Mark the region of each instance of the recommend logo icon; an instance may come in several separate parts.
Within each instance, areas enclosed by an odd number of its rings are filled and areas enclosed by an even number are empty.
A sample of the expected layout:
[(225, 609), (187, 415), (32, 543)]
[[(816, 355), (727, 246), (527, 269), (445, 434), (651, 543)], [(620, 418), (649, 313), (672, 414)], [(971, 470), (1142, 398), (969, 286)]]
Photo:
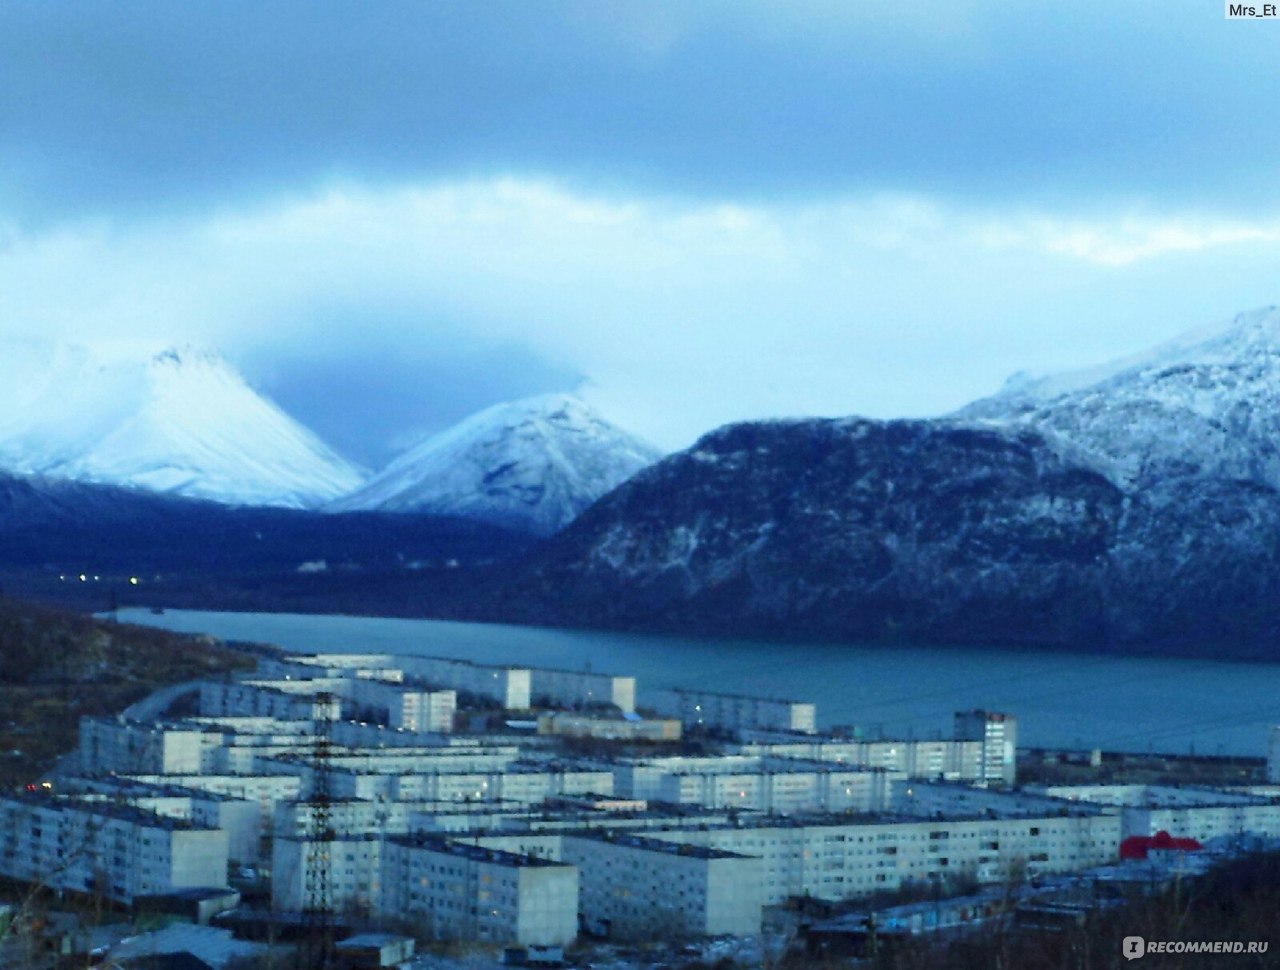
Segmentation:
[(1145, 938), (1134, 936), (1124, 938), (1122, 942), (1122, 955), (1128, 960), (1134, 960), (1143, 957), (1145, 953)]

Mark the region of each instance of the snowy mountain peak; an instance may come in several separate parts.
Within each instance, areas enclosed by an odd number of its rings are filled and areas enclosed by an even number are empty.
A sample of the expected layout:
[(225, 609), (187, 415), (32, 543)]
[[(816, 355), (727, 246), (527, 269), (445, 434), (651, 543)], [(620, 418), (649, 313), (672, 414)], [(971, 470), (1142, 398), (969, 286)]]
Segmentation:
[(1128, 488), (1186, 473), (1257, 482), (1280, 488), (1280, 308), (1268, 307), (1240, 313), (1225, 323), (1190, 331), (1150, 350), (1091, 369), (1007, 383), (998, 394), (965, 407), (957, 417), (999, 423), (1028, 425), (1089, 457), (1117, 483)]
[(178, 368), (205, 367), (221, 369), (238, 377), (233, 368), (220, 353), (212, 349), (189, 344), (168, 347), (160, 351), (151, 358), (150, 363), (152, 367), (174, 367)]
[(252, 390), (228, 361), (215, 352), (192, 346), (174, 347), (150, 356), (103, 354), (75, 345), (50, 344), (18, 348), (10, 358), (13, 380), (0, 382), (0, 468), (16, 473), (112, 484), (242, 505), (314, 507), (358, 486), (361, 472), (328, 449), (317, 437)]
[(329, 507), (335, 511), (370, 510), (430, 512), (478, 519), (544, 534), (558, 531), (591, 503), (661, 456), (655, 448), (613, 425), (580, 400), (565, 394), (550, 394), (495, 405), (469, 417), (409, 450), (358, 490)]

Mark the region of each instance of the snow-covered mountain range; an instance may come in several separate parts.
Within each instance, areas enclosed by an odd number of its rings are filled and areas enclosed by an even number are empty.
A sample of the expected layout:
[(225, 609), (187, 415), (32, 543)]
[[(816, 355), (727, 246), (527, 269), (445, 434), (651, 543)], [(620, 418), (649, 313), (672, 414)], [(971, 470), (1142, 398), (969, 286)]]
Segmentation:
[(1171, 475), (1193, 474), (1255, 482), (1280, 488), (1280, 309), (1270, 307), (1239, 314), (1228, 322), (1186, 334), (1142, 354), (1088, 370), (1034, 379), (1016, 376), (997, 394), (963, 408), (957, 418), (1033, 428), (1128, 490)]
[(228, 361), (212, 351), (183, 347), (152, 354), (109, 352), (68, 343), (11, 341), (0, 348), (0, 471), (27, 477), (108, 485), (235, 505), (343, 511), (385, 511), (457, 516), (537, 534), (551, 534), (572, 520), (583, 508), (659, 457), (657, 450), (609, 423), (582, 402), (565, 395), (549, 395), (493, 406), (411, 449), (374, 478), (327, 446), (311, 431), (252, 389)]
[(172, 349), (147, 357), (105, 357), (80, 345), (27, 343), (0, 348), (0, 469), (21, 475), (108, 484), (239, 505), (314, 508), (356, 488), (365, 477), (363, 471), (333, 452), (318, 437), (252, 390), (233, 367), (215, 353), (188, 348)]
[(1079, 374), (1012, 382), (1000, 393), (946, 419), (921, 421), (819, 420), (756, 422), (720, 428), (626, 482), (533, 553), (486, 602), (488, 620), (659, 630), (683, 634), (901, 640), (942, 643), (1050, 643), (1090, 648), (1159, 647), (1198, 653), (1277, 657), (1280, 643), (1280, 312), (1267, 309), (1241, 314), (1227, 324), (1177, 339), (1146, 354)]
[(496, 405), (474, 415), (406, 452), (357, 490), (327, 507), (335, 511), (369, 510), (430, 513), (472, 518), (548, 536), (573, 520), (584, 508), (660, 457), (658, 450), (610, 423), (583, 402), (565, 394), (552, 394)]

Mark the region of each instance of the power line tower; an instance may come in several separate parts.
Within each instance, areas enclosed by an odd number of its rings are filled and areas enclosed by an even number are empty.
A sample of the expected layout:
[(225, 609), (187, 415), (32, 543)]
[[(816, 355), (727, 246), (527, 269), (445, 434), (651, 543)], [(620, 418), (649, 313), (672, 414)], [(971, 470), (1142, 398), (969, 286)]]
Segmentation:
[(307, 803), (309, 811), (309, 827), (305, 860), (306, 899), (304, 913), (307, 935), (303, 948), (304, 966), (324, 969), (333, 966), (334, 923), (331, 885), (332, 847), (335, 837), (332, 821), (331, 763), (332, 747), (332, 708), (336, 696), (328, 692), (320, 692), (314, 696), (313, 718), (312, 783)]

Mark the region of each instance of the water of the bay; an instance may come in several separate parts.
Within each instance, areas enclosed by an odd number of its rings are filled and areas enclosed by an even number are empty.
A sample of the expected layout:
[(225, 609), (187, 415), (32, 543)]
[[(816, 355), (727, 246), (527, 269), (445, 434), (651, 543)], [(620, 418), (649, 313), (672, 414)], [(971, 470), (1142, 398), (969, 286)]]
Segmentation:
[(318, 615), (121, 610), (120, 620), (235, 639), (272, 643), (292, 651), (413, 653), (464, 658), (480, 662), (577, 669), (636, 676), (641, 706), (645, 687), (685, 687), (815, 701), (820, 726), (855, 725), (868, 737), (947, 737), (953, 711), (978, 707), (1017, 714), (1022, 745), (1201, 754), (1263, 755), (1269, 726), (1280, 721), (1280, 664), (974, 648), (859, 644), (790, 644), (651, 636), (425, 620)]

